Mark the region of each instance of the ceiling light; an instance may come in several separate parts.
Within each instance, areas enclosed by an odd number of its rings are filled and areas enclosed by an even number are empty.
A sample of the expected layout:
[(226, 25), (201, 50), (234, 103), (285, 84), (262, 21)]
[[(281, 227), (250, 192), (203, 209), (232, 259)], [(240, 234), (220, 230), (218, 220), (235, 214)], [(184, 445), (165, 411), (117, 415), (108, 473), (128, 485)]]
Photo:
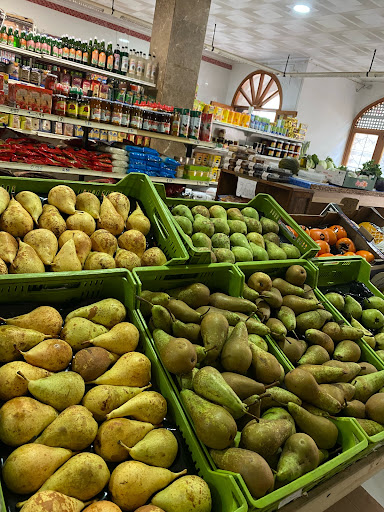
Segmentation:
[(298, 4), (293, 7), (293, 9), (294, 11), (301, 14), (305, 14), (309, 13), (311, 9), (310, 8), (309, 6), (302, 4)]

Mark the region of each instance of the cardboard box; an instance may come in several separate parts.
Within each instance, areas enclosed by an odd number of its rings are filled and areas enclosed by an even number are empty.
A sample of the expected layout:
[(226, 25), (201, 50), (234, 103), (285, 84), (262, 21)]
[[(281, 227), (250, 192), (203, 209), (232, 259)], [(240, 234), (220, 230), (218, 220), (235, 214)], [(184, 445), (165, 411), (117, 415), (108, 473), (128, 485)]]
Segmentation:
[(369, 191), (373, 190), (377, 180), (377, 177), (373, 176), (365, 177), (358, 177), (356, 178), (348, 175), (347, 171), (339, 170), (330, 170), (328, 169), (324, 171), (326, 175), (329, 182), (334, 185), (340, 186), (344, 188), (349, 188), (365, 190)]

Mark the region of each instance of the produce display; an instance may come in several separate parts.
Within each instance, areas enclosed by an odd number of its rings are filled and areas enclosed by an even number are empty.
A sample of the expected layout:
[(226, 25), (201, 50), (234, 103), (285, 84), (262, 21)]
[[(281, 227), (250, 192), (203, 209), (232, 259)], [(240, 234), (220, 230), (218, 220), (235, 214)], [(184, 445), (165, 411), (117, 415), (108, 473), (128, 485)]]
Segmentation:
[(199, 205), (190, 208), (182, 203), (173, 207), (171, 211), (175, 221), (193, 246), (199, 251), (211, 251), (212, 262), (224, 262), (233, 263), (238, 262), (295, 259), (300, 257), (300, 251), (292, 244), (281, 242), (279, 234), (280, 227), (274, 220), (261, 216), (255, 208), (247, 206), (241, 209), (237, 208), (226, 209), (219, 205), (214, 205), (209, 208)]
[(181, 449), (178, 432), (172, 423), (166, 429), (167, 401), (159, 392), (151, 390), (151, 361), (138, 350), (139, 330), (126, 319), (126, 309), (120, 301), (110, 298), (68, 312), (48, 306), (41, 306), (19, 316), (3, 319), (5, 324), (0, 326), (0, 398), (4, 403), (0, 410), (0, 440), (9, 448), (2, 470), (4, 485), (23, 512), (44, 512), (51, 510), (74, 512), (82, 510), (90, 500), (100, 500), (86, 508), (87, 512), (111, 512), (145, 510), (144, 505), (151, 501), (154, 511), (175, 512), (183, 511), (210, 512), (211, 497), (208, 485), (199, 476), (187, 475), (176, 458)]
[(4, 188), (0, 187), (0, 273), (7, 274), (39, 273), (48, 270), (56, 272), (121, 268), (131, 269), (140, 266), (163, 265), (167, 258), (159, 247), (149, 247), (151, 224), (137, 201), (133, 205), (128, 197), (119, 192), (113, 192), (99, 200), (97, 196), (89, 192), (83, 192), (77, 195), (71, 188), (65, 185), (59, 185), (52, 188), (44, 199), (30, 191), (22, 191), (12, 198)]
[[(360, 340), (364, 330), (338, 323), (319, 301), (312, 288), (305, 284), (307, 272), (300, 264), (285, 267), (281, 277), (271, 278), (267, 273), (256, 271), (249, 276), (241, 298), (212, 290), (200, 282), (162, 291), (143, 290), (140, 299), (142, 313), (146, 320), (163, 366), (173, 375), (179, 390), (181, 400), (192, 421), (197, 436), (209, 450), (210, 455), (218, 468), (238, 473), (242, 476), (253, 498), (261, 498), (274, 490), (299, 478), (337, 455), (340, 436), (336, 416), (355, 416), (366, 430), (384, 431), (384, 426), (367, 409), (368, 420), (354, 409), (365, 410), (368, 399), (373, 396), (384, 386), (384, 374), (368, 363), (360, 362), (361, 353), (359, 345), (354, 340)], [(300, 367), (285, 373), (290, 366), (287, 360)]]

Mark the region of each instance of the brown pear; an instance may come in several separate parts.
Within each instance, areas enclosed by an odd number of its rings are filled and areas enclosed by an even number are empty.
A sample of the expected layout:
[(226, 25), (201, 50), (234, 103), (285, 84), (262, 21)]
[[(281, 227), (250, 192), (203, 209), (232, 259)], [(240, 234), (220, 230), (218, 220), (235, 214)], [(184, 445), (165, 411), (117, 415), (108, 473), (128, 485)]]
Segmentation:
[(84, 270), (92, 270), (111, 269), (116, 268), (116, 264), (114, 258), (107, 253), (97, 252), (91, 252), (87, 258), (84, 265)]
[(97, 224), (97, 229), (105, 229), (115, 236), (121, 234), (124, 229), (124, 219), (117, 211), (110, 200), (105, 196), (103, 196), (103, 201), (101, 205), (100, 214)]
[(8, 268), (5, 262), (0, 257), (0, 275), (8, 274)]
[(0, 215), (2, 214), (7, 207), (10, 201), (10, 196), (7, 190), (4, 189), (6, 188), (0, 187)]
[(47, 204), (43, 205), (43, 212), (39, 218), (39, 228), (46, 229), (52, 231), (57, 239), (67, 229), (65, 220), (64, 220), (59, 211), (55, 206)]
[(119, 247), (126, 250), (134, 253), (141, 258), (144, 253), (146, 249), (146, 238), (141, 232), (137, 230), (132, 229), (123, 233), (118, 239), (118, 243)]
[(100, 211), (100, 202), (97, 196), (92, 193), (88, 192), (84, 192), (77, 195), (76, 200), (76, 210), (84, 211), (91, 215), (94, 219), (98, 219)]
[(1, 318), (6, 324), (24, 328), (27, 329), (33, 329), (47, 335), (56, 336), (61, 332), (63, 320), (59, 312), (54, 308), (50, 306), (39, 306), (28, 313), (18, 316), (10, 318)]
[(82, 266), (76, 252), (76, 248), (74, 240), (71, 238), (65, 243), (55, 257), (51, 265), (53, 272), (67, 272), (78, 271), (82, 270)]
[(83, 508), (85, 506), (83, 502), (71, 497), (65, 495), (59, 492), (53, 491), (41, 491), (36, 493), (24, 503), (20, 511), (21, 512), (47, 512), (51, 511), (70, 512), (80, 512)]
[(56, 237), (53, 232), (47, 229), (36, 229), (26, 234), (24, 238), (24, 242), (31, 246), (36, 252), (39, 257), (44, 264), (45, 265), (50, 265), (52, 262), (58, 250), (58, 242)]
[(127, 196), (119, 192), (112, 192), (107, 196), (109, 200), (112, 204), (116, 210), (122, 217), (126, 222), (129, 213), (130, 207), (130, 202)]
[(9, 269), (11, 274), (41, 273), (45, 272), (45, 267), (43, 263), (40, 259), (36, 252), (32, 247), (25, 243), (19, 240), (19, 248), (18, 252)]
[(85, 233), (89, 236), (93, 234), (96, 229), (96, 224), (95, 220), (89, 213), (82, 211), (76, 211), (74, 214), (69, 216), (66, 221), (66, 225), (68, 230), (76, 230), (81, 231)]
[[(93, 504), (90, 505), (83, 510), (83, 512), (122, 512), (120, 508), (117, 505), (110, 501), (104, 500), (93, 503)], [(164, 512), (159, 509), (158, 512)], [(157, 512), (154, 509), (153, 512)], [(150, 512), (149, 510), (146, 512)]]
[(59, 185), (54, 187), (49, 191), (48, 196), (48, 203), (56, 207), (59, 211), (69, 215), (75, 214), (76, 196), (74, 191), (69, 187), (65, 185)]
[[(16, 256), (18, 249), (18, 244), (16, 240), (13, 236), (8, 233), (4, 231), (0, 231), (0, 258), (6, 263), (12, 263)], [(1, 191), (1, 186), (0, 189)]]
[(91, 252), (92, 244), (91, 240), (88, 235), (84, 232), (79, 230), (65, 230), (59, 238), (59, 247), (61, 248), (68, 240), (73, 239), (74, 243), (75, 243), (76, 253), (82, 265), (84, 265), (86, 259), (90, 252)]
[(34, 380), (46, 377), (52, 374), (51, 373), (41, 368), (29, 364), (23, 361), (14, 361), (0, 366), (0, 400), (5, 401), (11, 400), (13, 398), (25, 395), (28, 393), (28, 382), (25, 380), (20, 378), (17, 372), (21, 372), (26, 376), (28, 380)]
[(23, 191), (16, 194), (16, 199), (25, 209), (31, 216), (36, 224), (38, 223), (38, 219), (42, 212), (42, 203), (40, 197), (34, 193), (30, 191)]
[(226, 371), (244, 374), (248, 371), (252, 361), (252, 353), (248, 339), (248, 332), (245, 322), (238, 322), (223, 347), (221, 354), (221, 363)]
[(3, 213), (0, 218), (0, 229), (7, 232), (11, 235), (15, 237), (24, 237), (27, 233), (33, 229), (33, 220), (30, 215), (16, 199), (12, 198), (9, 203), (6, 209)]
[(138, 256), (133, 252), (118, 248), (116, 254), (115, 259), (115, 263), (117, 268), (125, 268), (129, 270), (132, 270), (137, 267), (141, 266), (141, 260), (139, 256)]
[(21, 352), (26, 362), (30, 364), (52, 372), (58, 372), (66, 369), (71, 361), (72, 359), (72, 349), (70, 345), (64, 341), (59, 339), (48, 339), (41, 342), (27, 352)]
[(104, 229), (97, 229), (90, 237), (92, 244), (92, 251), (99, 252), (103, 252), (108, 254), (112, 256), (114, 255), (116, 251), (118, 246), (116, 237), (108, 231)]
[(82, 376), (85, 382), (91, 381), (96, 379), (101, 375), (118, 359), (117, 355), (112, 354), (103, 348), (97, 347), (91, 347), (89, 348), (85, 348), (76, 353), (72, 363), (72, 370)]

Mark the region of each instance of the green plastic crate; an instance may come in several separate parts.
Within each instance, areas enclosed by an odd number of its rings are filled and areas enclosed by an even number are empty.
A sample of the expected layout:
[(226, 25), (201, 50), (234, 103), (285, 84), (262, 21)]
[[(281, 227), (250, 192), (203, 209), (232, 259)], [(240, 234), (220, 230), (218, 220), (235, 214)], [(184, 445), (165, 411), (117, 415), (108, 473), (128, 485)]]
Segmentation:
[(156, 242), (168, 259), (167, 264), (172, 265), (184, 264), (188, 259), (188, 254), (175, 226), (172, 216), (159, 197), (153, 184), (146, 175), (138, 173), (130, 173), (117, 184), (99, 184), (90, 182), (59, 180), (54, 181), (41, 179), (6, 177), (0, 177), (0, 186), (8, 190), (10, 194), (14, 195), (23, 190), (29, 190), (42, 197), (46, 197), (50, 189), (58, 185), (66, 185), (73, 189), (76, 194), (86, 191), (92, 192), (99, 197), (103, 194), (108, 194), (114, 191), (120, 192), (141, 202), (146, 215), (150, 220)]
[[(335, 420), (339, 430), (339, 436), (343, 449), (342, 453), (301, 478), (257, 500), (251, 496), (243, 479), (239, 474), (218, 470), (210, 456), (208, 449), (199, 441), (199, 445), (205, 456), (205, 465), (217, 473), (228, 475), (234, 475), (247, 501), (250, 510), (258, 510), (269, 511), (278, 508), (279, 504), (287, 503), (344, 468), (350, 464), (367, 445), (367, 441), (353, 421), (343, 418)], [(177, 267), (169, 268), (164, 267), (135, 269), (132, 274), (137, 278), (139, 292), (146, 289), (153, 291), (165, 290), (195, 282), (201, 282), (213, 289), (235, 296), (241, 296), (244, 282), (244, 275), (238, 266), (224, 263), (219, 264), (187, 266), (183, 269)], [(292, 367), (286, 358), (282, 356), (280, 351), (270, 339), (266, 337), (271, 352), (275, 355), (286, 371), (289, 371)], [(142, 324), (142, 333), (153, 346), (157, 354), (153, 340), (142, 314), (138, 311)], [(179, 397), (179, 393), (174, 380), (168, 371), (164, 368), (175, 394)], [(311, 268), (315, 277), (317, 269), (309, 262), (301, 260), (294, 260), (306, 265)], [(259, 270), (259, 266), (253, 263), (254, 271)], [(267, 262), (272, 270), (275, 262)], [(194, 424), (190, 419), (192, 429)], [(189, 417), (187, 411), (185, 416)]]
[[(155, 186), (160, 196), (168, 207), (172, 207), (178, 204), (184, 204), (190, 208), (197, 205), (201, 205), (209, 207), (217, 204), (226, 209), (237, 207), (241, 209), (248, 206), (255, 208), (265, 216), (273, 220), (279, 224), (281, 231), (288, 241), (299, 249), (303, 258), (306, 259), (312, 258), (319, 250), (318, 246), (278, 203), (272, 196), (265, 194), (257, 194), (249, 203), (237, 203), (214, 201), (201, 201), (189, 199), (170, 198), (166, 197), (164, 184), (156, 184)], [(178, 231), (188, 251), (190, 264), (207, 264), (211, 262), (210, 251), (198, 251), (193, 245), (190, 240), (184, 233), (180, 226), (175, 222)], [(298, 235), (297, 238), (286, 226), (293, 228)]]
[[(48, 304), (71, 311), (79, 305), (88, 304), (106, 298), (116, 298), (125, 304), (130, 320), (141, 330), (141, 321), (137, 313), (134, 309), (137, 284), (130, 272), (120, 269), (111, 274), (102, 274), (96, 271), (79, 274), (51, 274), (27, 277), (22, 282), (15, 276), (11, 276), (5, 281), (0, 281), (0, 303), (8, 308), (13, 304), (24, 306), (31, 304), (35, 307)], [(191, 456), (198, 474), (208, 483), (211, 489), (213, 501), (213, 512), (246, 512), (247, 506), (244, 498), (233, 476), (218, 474), (206, 466), (204, 455), (193, 433), (181, 406), (173, 391), (151, 344), (142, 335), (140, 343), (144, 353), (152, 362), (152, 380), (156, 385), (162, 395), (166, 398), (170, 415), (176, 423), (185, 442), (188, 447), (187, 459)], [(0, 505), (3, 499), (0, 487)], [(15, 309), (15, 314), (20, 314), (20, 310)], [(4, 503), (2, 510), (6, 510)]]

